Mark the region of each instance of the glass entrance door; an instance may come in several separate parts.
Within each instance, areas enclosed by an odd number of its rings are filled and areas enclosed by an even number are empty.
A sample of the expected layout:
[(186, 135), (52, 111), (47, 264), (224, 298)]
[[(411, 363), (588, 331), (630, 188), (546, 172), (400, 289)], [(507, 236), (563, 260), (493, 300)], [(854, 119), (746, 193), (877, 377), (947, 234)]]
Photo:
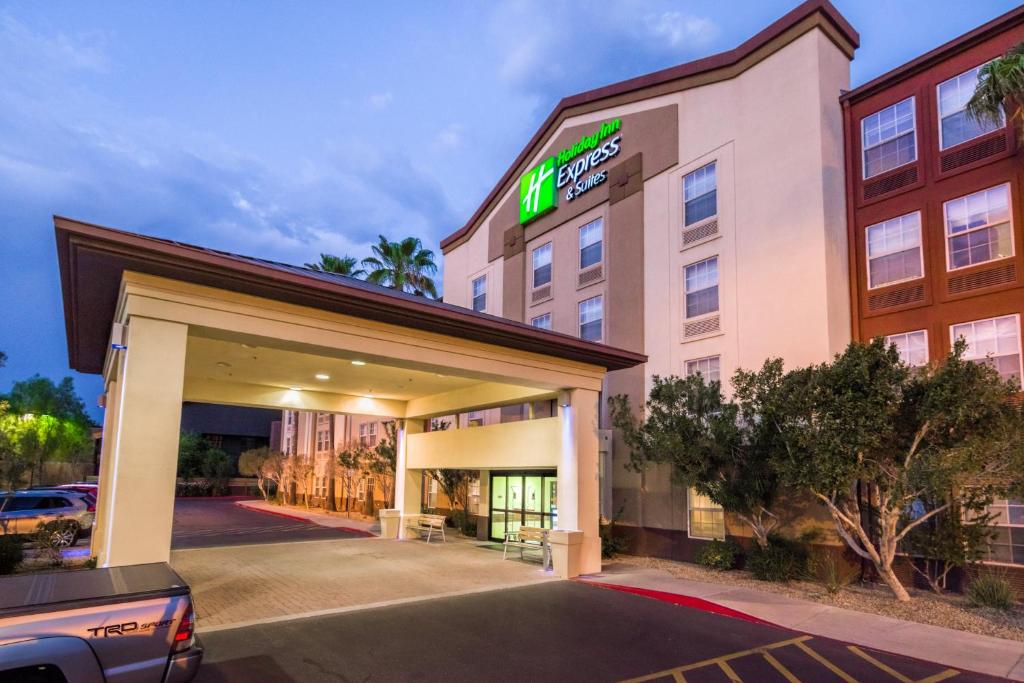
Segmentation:
[(490, 539), (503, 541), (507, 532), (517, 531), (522, 525), (546, 528), (552, 528), (557, 522), (557, 480), (555, 471), (539, 471), (517, 472), (492, 472), (490, 478)]

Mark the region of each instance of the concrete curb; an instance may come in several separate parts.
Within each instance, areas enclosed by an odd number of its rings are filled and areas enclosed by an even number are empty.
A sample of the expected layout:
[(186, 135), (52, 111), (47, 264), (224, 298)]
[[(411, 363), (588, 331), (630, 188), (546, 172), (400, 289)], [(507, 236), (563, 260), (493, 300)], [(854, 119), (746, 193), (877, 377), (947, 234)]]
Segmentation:
[(248, 510), (276, 516), (304, 523), (316, 525), (325, 528), (332, 529), (365, 537), (376, 537), (378, 535), (366, 530), (353, 527), (328, 524), (321, 524), (312, 517), (304, 517), (299, 515), (281, 511), (268, 509), (264, 507), (245, 505), (241, 504), (242, 500), (235, 503), (238, 507)]
[(596, 583), (585, 579), (575, 579), (591, 586), (619, 591), (681, 606), (738, 619), (752, 623), (783, 629), (787, 628), (746, 613), (732, 609), (704, 599), (680, 594), (608, 583)]

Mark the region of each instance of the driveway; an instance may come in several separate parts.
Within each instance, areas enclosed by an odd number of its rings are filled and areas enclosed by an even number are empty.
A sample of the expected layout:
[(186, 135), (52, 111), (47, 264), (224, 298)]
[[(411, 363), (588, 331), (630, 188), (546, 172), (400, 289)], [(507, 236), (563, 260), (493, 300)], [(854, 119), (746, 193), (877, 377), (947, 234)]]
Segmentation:
[(760, 682), (787, 681), (913, 681), (992, 682), (1000, 680), (778, 628), (705, 612), (578, 582), (556, 581), (543, 584), (330, 616), (226, 630), (201, 635), (207, 653), (197, 681), (422, 681), (733, 681)]
[(502, 552), (481, 547), (478, 542), (464, 539), (446, 542), (403, 541), (375, 538), (348, 539), (172, 550), (171, 563), (192, 588), (199, 632), (306, 616), (355, 610), (370, 607), (553, 581), (551, 573), (542, 571), (539, 563), (502, 560)]
[(172, 536), (172, 549), (249, 544), (274, 543), (301, 540), (356, 538), (360, 535), (340, 530), (241, 507), (233, 499), (199, 498), (178, 498), (175, 502)]

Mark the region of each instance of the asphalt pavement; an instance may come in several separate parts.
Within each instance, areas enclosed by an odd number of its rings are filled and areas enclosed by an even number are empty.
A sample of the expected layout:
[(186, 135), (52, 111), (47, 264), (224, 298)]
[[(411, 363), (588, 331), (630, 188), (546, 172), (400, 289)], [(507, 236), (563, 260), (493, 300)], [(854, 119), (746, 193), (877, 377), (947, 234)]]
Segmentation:
[(976, 682), (1000, 680), (817, 637), (586, 584), (565, 581), (417, 603), (213, 632), (202, 637), (207, 654), (197, 681), (524, 681), (790, 681), (830, 681)]
[(320, 526), (313, 523), (235, 506), (235, 499), (199, 498), (178, 498), (175, 502), (172, 538), (172, 549), (181, 549), (250, 544), (289, 542), (293, 541), (356, 538), (361, 535), (342, 530)]

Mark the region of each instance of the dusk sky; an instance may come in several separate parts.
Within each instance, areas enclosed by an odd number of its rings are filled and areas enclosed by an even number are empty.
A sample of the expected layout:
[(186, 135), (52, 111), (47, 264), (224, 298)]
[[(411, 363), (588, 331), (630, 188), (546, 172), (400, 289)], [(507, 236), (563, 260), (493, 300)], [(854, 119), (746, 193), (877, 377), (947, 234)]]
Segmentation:
[[(119, 228), (292, 263), (315, 261), (321, 251), (363, 257), (379, 232), (396, 239), (412, 233), (435, 251), (441, 238), (461, 226), (561, 97), (735, 47), (796, 5), (795, 0), (701, 1), (620, 0), (614, 3), (537, 2), (212, 3), (0, 2), (0, 255), (5, 311), (0, 347), (10, 358), (0, 373), (0, 392), (36, 372), (58, 379), (70, 373), (95, 418), (100, 378), (69, 372), (51, 215), (58, 214)], [(860, 84), (1016, 6), (1012, 0), (870, 2), (841, 0), (835, 2), (863, 39), (852, 68), (853, 85)]]

